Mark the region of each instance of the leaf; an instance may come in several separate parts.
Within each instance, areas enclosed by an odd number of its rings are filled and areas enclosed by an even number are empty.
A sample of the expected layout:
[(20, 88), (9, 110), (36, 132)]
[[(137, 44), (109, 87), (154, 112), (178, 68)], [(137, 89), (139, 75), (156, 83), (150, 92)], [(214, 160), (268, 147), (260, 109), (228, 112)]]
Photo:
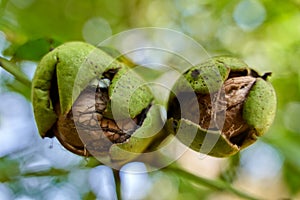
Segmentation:
[(284, 162), (282, 167), (282, 171), (283, 179), (291, 194), (295, 194), (300, 191), (300, 153), (299, 155), (300, 148), (299, 144), (300, 142), (300, 138), (298, 133), (294, 133), (282, 128), (282, 126), (275, 123), (274, 128), (270, 130), (271, 134), (266, 135), (263, 139), (268, 143), (274, 146), (284, 158)]
[(237, 170), (240, 164), (240, 153), (235, 154), (235, 155), (228, 158), (228, 162), (229, 162), (227, 166), (224, 171), (220, 174), (220, 179), (225, 181), (229, 183), (233, 183), (236, 178), (237, 178), (238, 174), (237, 175)]
[(96, 199), (96, 198), (95, 194), (91, 191), (87, 192), (89, 193), (84, 194), (83, 198), (81, 199), (86, 200)]
[(300, 169), (291, 162), (285, 162), (283, 169), (283, 175), (285, 182), (288, 187), (289, 191), (294, 195), (300, 191)]
[(40, 38), (38, 39), (30, 40), (25, 43), (17, 48), (13, 56), (13, 60), (17, 61), (21, 60), (25, 60), (38, 61), (47, 53), (56, 47), (61, 44), (59, 41), (52, 39), (44, 38)]
[(19, 167), (19, 163), (17, 161), (8, 159), (9, 158), (4, 157), (2, 158), (0, 158), (0, 182), (2, 182), (11, 181), (12, 179), (20, 174)]

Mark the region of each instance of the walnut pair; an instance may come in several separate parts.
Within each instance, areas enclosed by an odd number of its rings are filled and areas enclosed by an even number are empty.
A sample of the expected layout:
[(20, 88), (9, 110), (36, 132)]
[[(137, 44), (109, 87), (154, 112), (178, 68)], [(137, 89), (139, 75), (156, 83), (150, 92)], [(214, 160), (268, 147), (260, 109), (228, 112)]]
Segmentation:
[[(57, 137), (63, 146), (74, 153), (85, 156), (105, 157), (110, 160), (115, 160), (125, 163), (144, 153), (154, 151), (168, 139), (170, 135), (174, 135), (184, 144), (196, 151), (218, 157), (224, 157), (232, 155), (251, 144), (269, 128), (275, 116), (276, 104), (276, 96), (272, 85), (266, 80), (269, 73), (261, 76), (239, 59), (230, 57), (214, 57), (205, 62), (190, 68), (176, 81), (166, 103), (167, 119), (161, 116), (162, 105), (158, 104), (155, 97), (143, 79), (133, 70), (135, 66), (127, 66), (123, 59), (115, 59), (103, 50), (83, 42), (68, 42), (56, 48), (44, 56), (38, 66), (33, 80), (32, 91), (32, 101), (36, 121), (39, 132), (42, 137)], [(132, 152), (129, 156), (125, 152)]]

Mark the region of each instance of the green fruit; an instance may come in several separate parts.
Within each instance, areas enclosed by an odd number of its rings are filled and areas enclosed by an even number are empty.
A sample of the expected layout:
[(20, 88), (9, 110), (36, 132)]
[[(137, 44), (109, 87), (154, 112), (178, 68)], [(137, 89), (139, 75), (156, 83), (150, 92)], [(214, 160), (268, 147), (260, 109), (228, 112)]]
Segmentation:
[(194, 150), (199, 152), (218, 157), (224, 157), (232, 155), (256, 141), (258, 136), (263, 135), (269, 128), (275, 116), (276, 106), (276, 97), (275, 92), (271, 84), (266, 80), (268, 73), (262, 76), (250, 68), (242, 61), (236, 58), (228, 57), (214, 57), (206, 62), (190, 68), (178, 79), (173, 89), (169, 99), (168, 114), (168, 122), (167, 129), (174, 134), (180, 141)]
[(32, 90), (32, 100), (35, 118), (39, 132), (42, 137), (57, 137), (58, 139), (65, 148), (79, 155), (100, 157), (104, 162), (117, 162), (122, 163), (130, 161), (146, 150), (157, 137), (161, 137), (165, 133), (159, 128), (163, 126), (159, 110), (159, 106), (153, 103), (153, 97), (149, 88), (145, 85), (143, 80), (132, 70), (122, 63), (114, 59), (101, 50), (89, 44), (81, 42), (69, 42), (58, 47), (44, 56), (38, 66), (33, 79)]

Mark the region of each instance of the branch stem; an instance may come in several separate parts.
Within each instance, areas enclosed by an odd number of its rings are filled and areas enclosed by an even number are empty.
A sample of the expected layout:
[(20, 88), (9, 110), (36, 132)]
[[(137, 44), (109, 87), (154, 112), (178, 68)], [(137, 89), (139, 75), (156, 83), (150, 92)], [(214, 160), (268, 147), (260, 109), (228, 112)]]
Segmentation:
[(2, 57), (0, 57), (0, 67), (1, 67), (8, 72), (14, 76), (15, 78), (26, 86), (30, 88), (31, 88), (31, 82), (24, 73), (22, 73), (14, 63)]
[(120, 172), (119, 170), (113, 169), (114, 179), (115, 177), (116, 190), (117, 198), (120, 199), (121, 199), (121, 185)]
[(175, 166), (170, 166), (166, 168), (165, 167), (164, 171), (169, 171), (174, 172), (177, 174), (181, 177), (183, 177), (197, 184), (202, 185), (215, 190), (223, 191), (227, 191), (232, 193), (244, 199), (251, 200), (258, 200), (258, 198), (256, 198), (239, 190), (238, 190), (227, 183), (219, 180), (214, 180), (208, 179), (194, 175), (179, 168)]

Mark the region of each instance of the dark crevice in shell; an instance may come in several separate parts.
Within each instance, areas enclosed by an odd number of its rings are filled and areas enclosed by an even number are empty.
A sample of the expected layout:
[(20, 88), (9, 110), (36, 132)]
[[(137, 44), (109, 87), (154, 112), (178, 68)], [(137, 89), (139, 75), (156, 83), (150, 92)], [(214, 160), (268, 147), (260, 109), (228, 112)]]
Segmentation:
[(101, 128), (104, 133), (105, 136), (113, 143), (123, 143), (127, 141), (135, 131), (137, 129), (141, 126), (151, 106), (151, 103), (149, 106), (142, 110), (142, 112), (133, 119), (124, 119), (116, 121), (113, 119), (104, 116), (103, 114), (106, 110), (106, 106), (107, 106), (109, 102), (108, 90), (101, 88), (97, 87), (95, 95), (96, 99), (95, 111), (98, 115), (98, 120)]
[(117, 73), (120, 69), (121, 68), (116, 68), (114, 69), (110, 69), (104, 72), (102, 78), (108, 78), (111, 82), (112, 80)]
[(229, 140), (231, 143), (236, 145), (240, 147), (243, 146), (244, 142), (251, 137), (252, 137), (252, 132), (255, 131), (251, 128), (249, 127), (244, 131), (235, 136), (230, 137)]
[(152, 103), (150, 103), (146, 108), (142, 110), (142, 111), (138, 116), (137, 114), (138, 124), (136, 125), (141, 126), (142, 126), (143, 123), (146, 117), (148, 112), (150, 109), (152, 105)]
[[(59, 96), (58, 93), (57, 75), (57, 65), (59, 61), (58, 57), (57, 60), (55, 64), (54, 69), (53, 75), (51, 79), (51, 86), (49, 94), (51, 102), (54, 108), (54, 110), (57, 116), (61, 115), (60, 114)], [(45, 137), (50, 137), (50, 138), (54, 137), (55, 134), (52, 128), (50, 130), (49, 129), (45, 135)], [(52, 125), (55, 126), (56, 126), (56, 124)]]
[(244, 76), (248, 76), (251, 72), (247, 69), (242, 69), (244, 70), (236, 71), (230, 71), (228, 78), (228, 79), (236, 77)]

